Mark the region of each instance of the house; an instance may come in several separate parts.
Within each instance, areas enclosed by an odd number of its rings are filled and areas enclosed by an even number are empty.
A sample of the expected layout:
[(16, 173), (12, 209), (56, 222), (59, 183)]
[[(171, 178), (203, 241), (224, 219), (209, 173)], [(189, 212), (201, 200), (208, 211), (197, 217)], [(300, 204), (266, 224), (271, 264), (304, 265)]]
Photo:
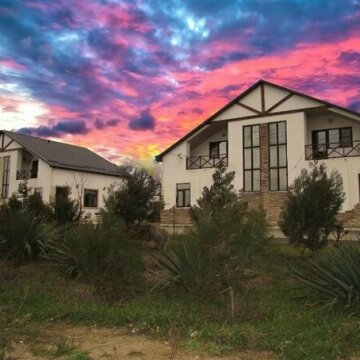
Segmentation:
[(26, 181), (29, 187), (41, 195), (45, 202), (56, 201), (64, 192), (64, 187), (69, 186), (72, 191), (71, 197), (81, 200), (84, 216), (90, 220), (95, 220), (100, 208), (104, 205), (103, 198), (110, 184), (121, 183), (127, 174), (115, 165), (86, 148), (8, 131), (0, 131), (0, 201), (6, 201), (12, 193), (17, 191), (20, 182)]
[(346, 199), (343, 205), (342, 220), (349, 226), (360, 228), (359, 190), (360, 186), (360, 114), (353, 111), (261, 79), (155, 158), (162, 163), (162, 190), (165, 207), (161, 217), (163, 226), (182, 226), (190, 224), (189, 209), (201, 195), (204, 186), (211, 186), (214, 167), (220, 162), (225, 163), (229, 171), (235, 171), (234, 184), (251, 208), (261, 203), (267, 211), (268, 222), (275, 227), (289, 186), (300, 173), (302, 168), (307, 168), (311, 162), (325, 161), (329, 172), (333, 169), (337, 169), (343, 177)]

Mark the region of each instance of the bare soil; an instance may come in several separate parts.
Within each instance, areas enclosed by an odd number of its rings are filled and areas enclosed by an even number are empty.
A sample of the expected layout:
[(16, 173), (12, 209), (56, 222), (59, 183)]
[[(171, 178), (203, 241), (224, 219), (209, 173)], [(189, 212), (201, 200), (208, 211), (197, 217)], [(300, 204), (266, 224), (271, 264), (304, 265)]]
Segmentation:
[(169, 342), (154, 340), (142, 335), (137, 334), (133, 334), (127, 328), (108, 328), (92, 326), (73, 326), (65, 324), (54, 324), (43, 326), (35, 329), (26, 335), (17, 337), (12, 343), (4, 359), (35, 360), (56, 359), (71, 359), (70, 355), (56, 356), (54, 355), (60, 340), (71, 345), (73, 353), (77, 351), (84, 351), (88, 353), (91, 359), (95, 360), (99, 359), (154, 360), (186, 360), (190, 359), (207, 360), (216, 359), (237, 360), (241, 359), (248, 360), (270, 360), (274, 359), (274, 354), (267, 352), (245, 352), (235, 353), (224, 356), (214, 356), (208, 355), (203, 351), (184, 351), (181, 343), (175, 339)]

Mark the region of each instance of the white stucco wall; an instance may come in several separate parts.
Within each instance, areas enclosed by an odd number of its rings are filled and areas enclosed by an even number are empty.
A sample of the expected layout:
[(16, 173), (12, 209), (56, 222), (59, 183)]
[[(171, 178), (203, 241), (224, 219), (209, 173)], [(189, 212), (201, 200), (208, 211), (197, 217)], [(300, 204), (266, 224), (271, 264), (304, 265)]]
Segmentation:
[(228, 140), (227, 133), (227, 129), (225, 128), (220, 130), (216, 133), (208, 138), (200, 144), (197, 146), (193, 148), (191, 148), (190, 155), (191, 156), (209, 156), (209, 145), (211, 142), (226, 141)]
[[(104, 196), (107, 195), (107, 190), (109, 186), (113, 184), (117, 184), (121, 185), (123, 183), (123, 179), (118, 177), (99, 174), (74, 171), (70, 170), (61, 169), (53, 168), (53, 173), (51, 185), (51, 196), (54, 197), (56, 192), (56, 187), (70, 186), (72, 190), (72, 198), (78, 198), (77, 184), (81, 188), (93, 190), (98, 190), (98, 208), (83, 208), (84, 213), (91, 213), (91, 217), (94, 218), (96, 212), (97, 214), (100, 208), (104, 206)], [(83, 198), (82, 203), (83, 205)]]

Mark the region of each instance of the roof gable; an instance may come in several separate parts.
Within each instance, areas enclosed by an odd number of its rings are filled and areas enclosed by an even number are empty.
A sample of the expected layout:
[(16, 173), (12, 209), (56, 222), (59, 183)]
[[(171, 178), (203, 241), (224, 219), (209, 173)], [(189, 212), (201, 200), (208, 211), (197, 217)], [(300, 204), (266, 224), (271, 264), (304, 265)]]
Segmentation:
[(350, 116), (354, 116), (360, 119), (360, 113), (339, 106), (313, 97), (273, 83), (264, 80), (260, 80), (254, 84), (214, 114), (156, 157), (156, 161), (161, 161), (163, 156), (203, 127), (208, 124), (219, 121), (238, 120), (255, 118), (278, 114), (283, 114), (320, 108), (332, 110), (335, 109)]
[(33, 154), (47, 163), (52, 167), (87, 172), (109, 175), (116, 176), (126, 176), (127, 174), (123, 171), (119, 169), (119, 167), (86, 148), (31, 136), (8, 131), (2, 131), (2, 133), (6, 135), (21, 145)]

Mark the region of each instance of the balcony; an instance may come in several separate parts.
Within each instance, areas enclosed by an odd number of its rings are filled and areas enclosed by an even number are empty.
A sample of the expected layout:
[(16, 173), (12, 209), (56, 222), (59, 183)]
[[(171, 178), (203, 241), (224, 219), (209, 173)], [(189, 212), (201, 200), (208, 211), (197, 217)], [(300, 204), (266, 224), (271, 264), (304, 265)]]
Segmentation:
[(196, 169), (213, 168), (217, 166), (221, 163), (222, 163), (226, 166), (228, 166), (228, 155), (226, 154), (224, 155), (219, 155), (218, 157), (204, 156), (197, 156), (187, 157), (186, 162), (186, 169)]
[(343, 144), (339, 143), (315, 144), (305, 145), (305, 160), (319, 160), (332, 158), (349, 157), (360, 156), (360, 140), (356, 141), (352, 141), (351, 143)]
[(30, 179), (37, 178), (38, 174), (38, 173), (37, 169), (28, 169), (26, 170), (18, 170), (16, 174), (16, 179), (19, 180), (25, 180)]

